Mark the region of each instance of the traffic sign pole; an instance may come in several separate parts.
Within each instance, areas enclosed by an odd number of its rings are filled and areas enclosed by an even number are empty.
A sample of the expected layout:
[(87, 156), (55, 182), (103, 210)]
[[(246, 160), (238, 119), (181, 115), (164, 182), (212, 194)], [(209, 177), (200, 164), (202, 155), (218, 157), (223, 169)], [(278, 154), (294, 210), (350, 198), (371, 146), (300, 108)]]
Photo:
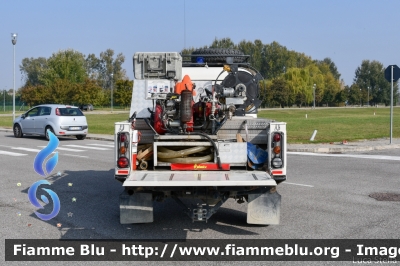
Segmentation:
[(391, 91), (390, 114), (390, 144), (392, 144), (392, 139), (393, 123), (393, 81), (394, 77), (393, 76), (393, 71), (394, 67), (392, 64), (391, 69)]
[(400, 68), (396, 65), (390, 65), (385, 69), (384, 73), (385, 79), (389, 81), (391, 83), (391, 87), (390, 106), (390, 144), (392, 144), (392, 140), (393, 122), (393, 82), (396, 82), (400, 77)]

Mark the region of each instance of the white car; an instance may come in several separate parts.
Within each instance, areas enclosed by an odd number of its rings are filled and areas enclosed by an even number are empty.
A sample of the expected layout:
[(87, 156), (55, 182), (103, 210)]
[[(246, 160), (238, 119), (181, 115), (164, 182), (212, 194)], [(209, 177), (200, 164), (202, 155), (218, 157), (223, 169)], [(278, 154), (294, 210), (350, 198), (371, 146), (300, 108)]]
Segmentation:
[(45, 104), (43, 105), (35, 106), (14, 120), (13, 127), (14, 136), (19, 138), (26, 134), (33, 135), (41, 135), (49, 139), (47, 132), (48, 129), (57, 136), (75, 136), (79, 140), (85, 139), (88, 132), (88, 126), (86, 118), (82, 112), (78, 107), (58, 104)]

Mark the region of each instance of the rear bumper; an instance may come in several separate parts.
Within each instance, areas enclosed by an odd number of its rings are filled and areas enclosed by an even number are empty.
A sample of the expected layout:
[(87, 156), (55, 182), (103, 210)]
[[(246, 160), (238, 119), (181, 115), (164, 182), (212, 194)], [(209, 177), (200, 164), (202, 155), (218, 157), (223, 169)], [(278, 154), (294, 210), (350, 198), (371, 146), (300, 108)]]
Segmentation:
[(86, 135), (88, 134), (88, 130), (87, 129), (85, 130), (77, 130), (75, 131), (59, 129), (55, 134), (58, 136), (69, 136), (82, 135)]

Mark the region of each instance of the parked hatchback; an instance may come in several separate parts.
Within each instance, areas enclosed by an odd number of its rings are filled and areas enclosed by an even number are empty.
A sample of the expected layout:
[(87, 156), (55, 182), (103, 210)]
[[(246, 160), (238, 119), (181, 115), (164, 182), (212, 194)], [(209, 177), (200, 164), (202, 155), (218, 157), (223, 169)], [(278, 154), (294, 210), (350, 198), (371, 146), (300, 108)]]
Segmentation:
[(79, 140), (85, 139), (88, 132), (88, 127), (86, 118), (82, 112), (78, 107), (65, 105), (53, 104), (46, 104), (44, 105), (35, 106), (14, 120), (13, 126), (14, 136), (19, 138), (26, 134), (39, 135), (45, 136), (48, 140), (47, 128), (57, 136), (75, 136)]
[(92, 104), (83, 104), (85, 105), (80, 105), (80, 106), (79, 108), (83, 111), (93, 111), (93, 109), (94, 109)]

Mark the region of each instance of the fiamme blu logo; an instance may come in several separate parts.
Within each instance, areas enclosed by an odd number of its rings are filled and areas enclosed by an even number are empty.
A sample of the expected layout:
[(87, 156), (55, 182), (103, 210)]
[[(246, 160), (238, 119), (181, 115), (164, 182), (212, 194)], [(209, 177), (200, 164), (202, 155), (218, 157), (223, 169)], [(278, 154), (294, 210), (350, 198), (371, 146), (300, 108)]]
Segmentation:
[[(58, 151), (51, 157), (46, 161), (46, 158), (54, 152), (58, 146), (59, 142), (58, 138), (50, 131), (48, 129), (49, 141), (47, 146), (36, 155), (34, 162), (34, 169), (36, 173), (44, 177), (48, 176), (52, 172), (56, 166), (58, 161)], [(52, 212), (48, 214), (43, 214), (35, 211), (36, 216), (43, 220), (49, 220), (57, 216), (60, 210), (60, 201), (58, 196), (52, 189), (40, 188), (47, 192), (50, 196), (53, 203), (53, 208)], [(28, 191), (28, 196), (31, 203), (36, 207), (40, 209), (44, 208), (40, 203), (36, 197), (37, 191), (40, 185), (52, 185), (46, 180), (39, 180), (30, 187)], [(46, 195), (41, 195), (40, 199), (47, 204), (50, 202)]]

